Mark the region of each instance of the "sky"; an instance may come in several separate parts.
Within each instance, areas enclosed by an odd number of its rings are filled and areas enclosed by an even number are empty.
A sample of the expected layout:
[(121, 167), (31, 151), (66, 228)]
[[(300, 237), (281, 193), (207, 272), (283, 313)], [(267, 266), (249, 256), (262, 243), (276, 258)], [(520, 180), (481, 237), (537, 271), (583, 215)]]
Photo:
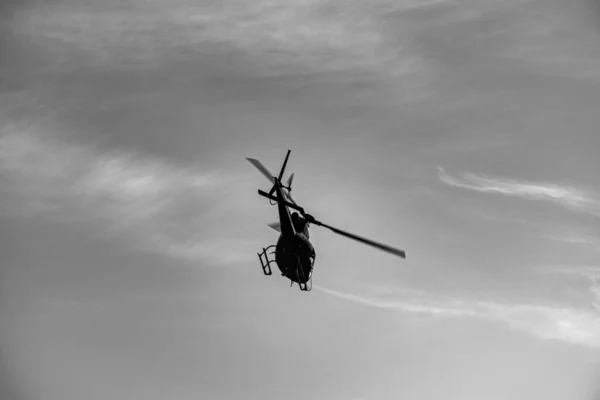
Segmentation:
[[(121, 399), (233, 399), (596, 400), (600, 399), (600, 140), (600, 7), (591, 1), (525, 0), (368, 0), (219, 0), (32, 0), (1, 3), (0, 17), (0, 398), (8, 400)], [(277, 233), (266, 225), (277, 220), (276, 209), (255, 191), (271, 186), (244, 158), (256, 158), (277, 172), (288, 149), (292, 149), (287, 171), (294, 172), (293, 197), (317, 220), (406, 250), (405, 261), (312, 226), (310, 235), (317, 252), (313, 291), (304, 293), (277, 274), (263, 276), (256, 252), (277, 241)]]

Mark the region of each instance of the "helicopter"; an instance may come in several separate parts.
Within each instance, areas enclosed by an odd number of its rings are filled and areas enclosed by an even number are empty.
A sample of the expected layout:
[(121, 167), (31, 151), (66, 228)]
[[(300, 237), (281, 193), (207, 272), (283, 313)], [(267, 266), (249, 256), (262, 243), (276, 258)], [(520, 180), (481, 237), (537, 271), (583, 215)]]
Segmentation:
[[(294, 172), (289, 176), (285, 185), (281, 182), (291, 151), (288, 150), (282, 166), (278, 176), (273, 175), (259, 160), (246, 157), (246, 159), (271, 182), (272, 187), (268, 193), (259, 189), (258, 194), (268, 199), (271, 205), (278, 205), (279, 222), (267, 225), (280, 233), (277, 243), (264, 248), (257, 254), (265, 275), (272, 275), (271, 263), (275, 262), (283, 277), (290, 279), (290, 287), (296, 282), (302, 291), (310, 291), (312, 287), (312, 276), (314, 268), (316, 255), (314, 247), (309, 239), (309, 228), (310, 224), (327, 228), (335, 233), (381, 250), (404, 259), (406, 258), (405, 251), (346, 232), (323, 223), (317, 220), (298, 205), (291, 195)], [(294, 210), (291, 214), (290, 209)]]

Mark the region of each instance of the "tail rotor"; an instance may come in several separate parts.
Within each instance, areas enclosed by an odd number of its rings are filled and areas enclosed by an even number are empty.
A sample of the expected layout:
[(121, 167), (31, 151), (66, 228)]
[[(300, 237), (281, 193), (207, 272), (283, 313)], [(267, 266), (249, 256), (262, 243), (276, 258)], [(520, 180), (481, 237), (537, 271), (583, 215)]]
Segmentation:
[(291, 187), (293, 182), (294, 177), (294, 173), (291, 173), (286, 183), (287, 188), (290, 192), (292, 189)]
[(288, 200), (295, 205), (297, 205), (296, 201), (295, 201), (291, 195), (292, 186), (294, 175), (294, 173), (292, 173), (288, 178), (287, 183), (286, 181), (286, 186), (284, 187), (285, 191), (284, 193)]

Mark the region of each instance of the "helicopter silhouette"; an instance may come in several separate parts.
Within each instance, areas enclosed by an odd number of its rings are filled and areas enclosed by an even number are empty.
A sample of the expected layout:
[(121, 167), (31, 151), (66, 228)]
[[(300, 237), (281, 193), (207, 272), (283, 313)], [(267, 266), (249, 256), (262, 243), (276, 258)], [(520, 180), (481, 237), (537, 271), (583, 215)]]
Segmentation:
[[(282, 180), (291, 150), (288, 151), (278, 176), (273, 175), (258, 159), (245, 157), (248, 161), (262, 173), (273, 185), (271, 190), (267, 193), (259, 189), (258, 194), (270, 200), (270, 204), (278, 206), (279, 222), (267, 225), (280, 233), (277, 243), (262, 249), (258, 256), (265, 275), (271, 275), (272, 271), (270, 265), (275, 262), (283, 276), (291, 280), (290, 287), (296, 282), (302, 291), (310, 291), (312, 287), (312, 277), (316, 255), (314, 247), (309, 239), (309, 225), (311, 224), (327, 228), (338, 234), (402, 258), (406, 258), (405, 251), (364, 238), (338, 229), (320, 222), (298, 205), (291, 195), (292, 185), (294, 174), (290, 174), (285, 186)], [(296, 210), (290, 215), (290, 209)]]

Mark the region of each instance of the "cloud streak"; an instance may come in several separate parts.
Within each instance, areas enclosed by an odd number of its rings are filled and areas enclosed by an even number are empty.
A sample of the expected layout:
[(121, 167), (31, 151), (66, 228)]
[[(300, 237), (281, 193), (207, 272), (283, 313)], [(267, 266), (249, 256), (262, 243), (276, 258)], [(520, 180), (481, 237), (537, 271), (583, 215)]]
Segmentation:
[(327, 294), (347, 301), (381, 309), (401, 312), (407, 314), (454, 318), (474, 318), (500, 324), (514, 330), (525, 332), (540, 339), (549, 340), (555, 340), (600, 349), (600, 315), (585, 311), (539, 305), (517, 304), (456, 298), (426, 294), (419, 296), (396, 296), (396, 298), (383, 298), (371, 295), (359, 295), (347, 293), (315, 285), (315, 289)]
[[(215, 263), (231, 263), (245, 258), (247, 244), (241, 237), (231, 230), (225, 234), (226, 229), (218, 224), (218, 218), (238, 205), (234, 197), (227, 195), (228, 201), (217, 201), (218, 197), (226, 193), (232, 186), (241, 184), (240, 177), (218, 171), (202, 173), (194, 169), (175, 165), (164, 160), (124, 151), (103, 151), (96, 147), (59, 140), (48, 134), (43, 136), (37, 127), (4, 126), (0, 136), (0, 213), (11, 216), (30, 218), (66, 223), (90, 223), (107, 237), (127, 237), (136, 248), (159, 253), (185, 260), (210, 260)], [(229, 254), (225, 258), (219, 254)]]
[(577, 188), (548, 183), (522, 181), (468, 173), (463, 174), (460, 178), (448, 174), (443, 168), (438, 166), (438, 177), (441, 182), (454, 187), (485, 193), (491, 193), (514, 197), (519, 197), (535, 201), (544, 201), (553, 203), (566, 208), (572, 211), (588, 213), (592, 214), (596, 216), (600, 216), (600, 201), (587, 192)]
[(548, 266), (541, 268), (536, 268), (540, 273), (560, 275), (573, 278), (584, 279), (587, 281), (591, 281), (591, 285), (588, 290), (590, 297), (591, 305), (598, 311), (600, 311), (600, 284), (598, 281), (598, 277), (600, 277), (600, 266), (585, 265), (577, 266), (559, 265), (557, 266)]
[(398, 7), (387, 1), (379, 1), (375, 4), (355, 1), (340, 4), (334, 1), (310, 0), (260, 0), (256, 1), (230, 0), (215, 2), (193, 2), (188, 0), (160, 1), (135, 0), (126, 3), (106, 2), (99, 3), (83, 2), (76, 4), (61, 3), (24, 10), (11, 23), (12, 31), (21, 37), (41, 42), (59, 49), (73, 48), (98, 62), (121, 67), (133, 64), (137, 67), (161, 64), (225, 51), (229, 51), (247, 59), (245, 64), (261, 65), (256, 71), (273, 75), (283, 75), (314, 72), (369, 71), (387, 72), (395, 76), (422, 73), (425, 67), (417, 55), (408, 50), (409, 44), (403, 37), (390, 37), (378, 17), (386, 9)]
[(600, 238), (592, 235), (580, 233), (568, 233), (555, 234), (553, 235), (547, 234), (539, 236), (541, 238), (574, 245), (579, 245), (588, 247), (596, 250), (600, 250)]
[(556, 265), (554, 266), (546, 266), (542, 268), (538, 268), (539, 272), (562, 275), (568, 276), (572, 276), (581, 277), (588, 279), (592, 279), (596, 276), (600, 276), (600, 266), (586, 265), (577, 266), (563, 265)]
[[(600, 78), (598, 71), (598, 54), (592, 50), (597, 37), (589, 31), (590, 25), (586, 22), (592, 22), (595, 17), (595, 10), (586, 10), (592, 2), (584, 2), (575, 7), (557, 2), (545, 2), (537, 0), (522, 3), (506, 26), (507, 39), (512, 43), (503, 53), (504, 57), (519, 60), (543, 73), (585, 79), (592, 79), (596, 81)], [(591, 16), (592, 20), (586, 21), (582, 16), (581, 11), (587, 14), (586, 18)]]
[(599, 311), (600, 311), (600, 283), (598, 283), (596, 276), (600, 276), (600, 272), (599, 274), (593, 276), (593, 284), (590, 288), (589, 290), (590, 294), (592, 297), (592, 303), (595, 308)]

